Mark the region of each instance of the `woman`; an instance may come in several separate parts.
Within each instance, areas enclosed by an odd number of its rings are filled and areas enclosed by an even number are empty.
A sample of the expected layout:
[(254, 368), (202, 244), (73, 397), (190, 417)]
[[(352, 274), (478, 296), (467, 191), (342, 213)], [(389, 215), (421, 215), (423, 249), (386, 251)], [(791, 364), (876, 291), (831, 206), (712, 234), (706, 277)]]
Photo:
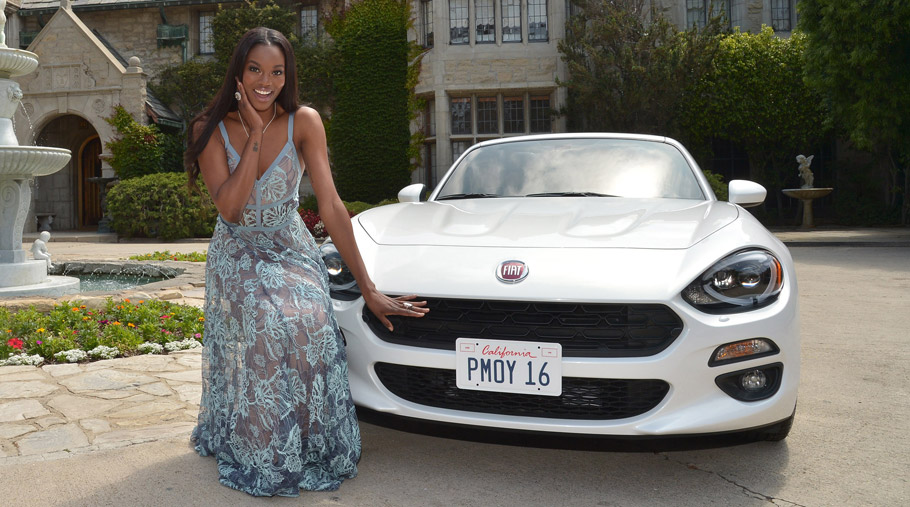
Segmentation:
[(297, 104), (296, 70), (291, 47), (284, 36), (273, 29), (257, 28), (245, 33), (235, 49), (223, 84), (210, 106), (190, 123), (186, 163), (192, 185), (200, 173), (220, 214), (208, 252), (206, 271), (205, 348), (203, 359), (203, 389), (198, 424), (191, 437), (199, 454), (217, 457), (221, 483), (257, 496), (297, 496), (300, 490), (336, 490), (343, 479), (355, 476), (360, 453), (360, 435), (348, 385), (344, 347), (328, 295), (327, 274), (316, 245), (299, 217), (297, 195), (303, 167), (308, 169), (321, 216), (337, 248), (357, 280), (368, 308), (391, 330), (387, 315), (421, 316), (429, 310), (412, 296), (391, 298), (377, 291), (358, 252), (348, 214), (335, 190), (327, 158), (325, 131), (317, 111)]

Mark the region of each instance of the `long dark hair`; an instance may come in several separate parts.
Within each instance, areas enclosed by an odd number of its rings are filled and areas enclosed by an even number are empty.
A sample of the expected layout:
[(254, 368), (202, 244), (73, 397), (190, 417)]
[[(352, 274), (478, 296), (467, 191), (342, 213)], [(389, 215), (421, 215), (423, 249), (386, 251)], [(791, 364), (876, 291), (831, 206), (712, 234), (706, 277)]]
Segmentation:
[[(191, 186), (195, 187), (200, 171), (198, 164), (198, 157), (206, 146), (217, 125), (230, 112), (237, 111), (238, 107), (234, 94), (237, 88), (236, 79), (242, 80), (242, 74), (249, 51), (258, 44), (279, 46), (285, 56), (285, 84), (275, 101), (291, 116), (298, 108), (298, 89), (294, 53), (286, 37), (279, 31), (263, 27), (257, 27), (244, 34), (233, 51), (222, 86), (204, 111), (198, 115), (191, 121), (187, 130), (187, 147), (184, 157), (184, 162)], [(194, 134), (199, 123), (203, 126), (197, 138)]]

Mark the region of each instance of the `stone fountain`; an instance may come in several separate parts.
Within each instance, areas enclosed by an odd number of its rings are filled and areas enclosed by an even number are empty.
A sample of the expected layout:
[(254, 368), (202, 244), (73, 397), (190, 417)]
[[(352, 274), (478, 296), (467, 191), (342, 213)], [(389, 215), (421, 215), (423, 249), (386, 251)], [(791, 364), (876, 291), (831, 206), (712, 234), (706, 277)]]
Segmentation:
[(803, 155), (799, 155), (795, 158), (799, 164), (798, 170), (802, 183), (800, 189), (783, 189), (782, 192), (787, 196), (798, 199), (802, 202), (803, 208), (803, 219), (800, 227), (805, 229), (814, 227), (814, 219), (812, 207), (812, 200), (826, 196), (832, 192), (834, 188), (817, 188), (813, 186), (814, 182), (814, 176), (810, 168), (811, 163), (814, 156), (807, 157)]
[[(70, 159), (70, 151), (65, 149), (33, 146), (19, 146), (11, 119), (19, 105), (22, 95), (19, 84), (9, 78), (28, 74), (34, 71), (39, 63), (35, 53), (6, 47), (4, 34), (5, 17), (0, 16), (0, 297), (10, 297), (34, 295), (57, 296), (79, 292), (79, 279), (71, 277), (48, 276), (48, 262), (45, 245), (34, 245), (33, 250), (44, 251), (41, 259), (28, 259), (26, 251), (22, 247), (22, 236), (31, 201), (31, 181), (34, 177), (51, 174), (63, 168)], [(0, 0), (0, 14), (5, 6), (7, 0)]]

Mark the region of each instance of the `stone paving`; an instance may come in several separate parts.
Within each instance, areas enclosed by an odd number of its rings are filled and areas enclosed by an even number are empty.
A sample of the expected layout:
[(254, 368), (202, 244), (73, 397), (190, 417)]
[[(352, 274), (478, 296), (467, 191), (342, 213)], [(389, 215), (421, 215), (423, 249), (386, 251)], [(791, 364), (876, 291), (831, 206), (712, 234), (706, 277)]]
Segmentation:
[(125, 446), (172, 437), (189, 436), (195, 424), (201, 393), (201, 349), (173, 352), (167, 355), (145, 355), (79, 364), (59, 364), (40, 366), (0, 366), (0, 463), (53, 459), (77, 453)]

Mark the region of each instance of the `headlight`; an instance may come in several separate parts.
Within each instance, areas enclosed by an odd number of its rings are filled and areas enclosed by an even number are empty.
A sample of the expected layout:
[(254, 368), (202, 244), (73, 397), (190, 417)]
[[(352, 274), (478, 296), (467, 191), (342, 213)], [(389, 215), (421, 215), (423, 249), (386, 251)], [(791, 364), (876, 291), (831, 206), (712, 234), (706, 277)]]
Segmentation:
[(735, 253), (719, 261), (688, 286), (682, 293), (682, 297), (690, 304), (699, 309), (708, 313), (729, 313), (747, 311), (769, 304), (777, 298), (783, 286), (783, 275), (780, 261), (768, 252), (761, 250), (747, 250)]
[(329, 287), (331, 291), (346, 291), (356, 287), (356, 282), (352, 273), (343, 260), (333, 243), (327, 242), (320, 246), (320, 253), (328, 271), (329, 279)]

